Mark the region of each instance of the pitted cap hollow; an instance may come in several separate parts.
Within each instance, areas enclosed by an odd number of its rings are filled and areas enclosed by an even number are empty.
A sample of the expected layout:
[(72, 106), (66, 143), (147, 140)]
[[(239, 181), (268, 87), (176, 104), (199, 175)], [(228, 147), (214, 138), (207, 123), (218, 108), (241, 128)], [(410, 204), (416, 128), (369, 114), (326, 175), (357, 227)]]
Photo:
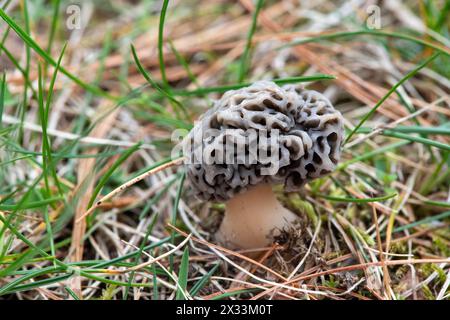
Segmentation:
[[(341, 146), (344, 135), (342, 114), (336, 110), (325, 96), (316, 91), (299, 89), (292, 85), (281, 87), (270, 81), (259, 81), (248, 87), (226, 92), (199, 120), (184, 140), (183, 151), (186, 160), (185, 164), (187, 175), (196, 196), (203, 200), (225, 201), (259, 183), (284, 184), (286, 191), (297, 191), (308, 181), (328, 174), (334, 170), (340, 158)], [(267, 155), (278, 161), (268, 161)], [(259, 157), (264, 153), (267, 157)]]

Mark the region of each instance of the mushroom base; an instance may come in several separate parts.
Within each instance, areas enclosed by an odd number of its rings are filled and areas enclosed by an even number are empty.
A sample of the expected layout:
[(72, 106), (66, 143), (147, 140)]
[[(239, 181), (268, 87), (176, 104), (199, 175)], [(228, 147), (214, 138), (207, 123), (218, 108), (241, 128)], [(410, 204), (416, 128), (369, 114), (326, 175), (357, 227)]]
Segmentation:
[(247, 191), (234, 197), (227, 202), (225, 214), (222, 223), (216, 236), (220, 242), (229, 248), (253, 249), (265, 247), (271, 244), (273, 237), (273, 231), (277, 229), (281, 230), (297, 219), (297, 216), (281, 205), (272, 190), (270, 184), (262, 184), (251, 188)]

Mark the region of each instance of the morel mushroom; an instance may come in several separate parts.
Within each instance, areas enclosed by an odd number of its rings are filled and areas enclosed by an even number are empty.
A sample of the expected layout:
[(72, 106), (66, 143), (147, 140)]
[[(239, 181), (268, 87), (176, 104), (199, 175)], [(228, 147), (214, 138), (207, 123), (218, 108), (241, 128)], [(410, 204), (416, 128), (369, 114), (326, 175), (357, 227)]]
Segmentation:
[(332, 172), (339, 161), (341, 144), (343, 139), (343, 120), (341, 114), (334, 108), (326, 97), (315, 91), (298, 89), (292, 85), (281, 87), (270, 81), (259, 81), (248, 87), (229, 91), (207, 112), (199, 120), (184, 141), (185, 164), (189, 181), (196, 196), (204, 201), (217, 201), (226, 203), (226, 211), (218, 233), (219, 239), (227, 246), (233, 248), (257, 248), (267, 246), (275, 229), (282, 230), (296, 219), (296, 215), (281, 205), (272, 190), (272, 184), (283, 184), (287, 192), (298, 191), (306, 182)]

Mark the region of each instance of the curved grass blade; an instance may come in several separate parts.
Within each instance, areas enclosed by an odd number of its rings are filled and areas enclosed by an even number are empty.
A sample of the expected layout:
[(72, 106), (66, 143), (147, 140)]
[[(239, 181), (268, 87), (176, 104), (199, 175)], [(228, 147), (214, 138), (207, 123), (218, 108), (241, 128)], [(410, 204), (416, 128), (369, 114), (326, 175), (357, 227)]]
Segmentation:
[(190, 68), (188, 63), (185, 58), (181, 55), (179, 51), (177, 50), (172, 41), (169, 40), (168, 42), (171, 49), (175, 56), (177, 60), (183, 67), (185, 69), (188, 76), (191, 81), (198, 87), (200, 87), (200, 86), (195, 75)]
[(249, 62), (249, 58), (250, 48), (252, 43), (252, 39), (256, 29), (257, 21), (259, 13), (264, 3), (264, 0), (258, 0), (256, 7), (253, 13), (251, 26), (247, 36), (246, 46), (245, 47), (244, 52), (241, 58), (238, 79), (238, 83), (242, 83), (246, 74), (247, 70), (247, 66), (250, 61)]
[(158, 54), (159, 64), (163, 85), (164, 87), (168, 87), (168, 82), (165, 69), (164, 54), (163, 50), (164, 32), (164, 26), (166, 14), (169, 2), (169, 0), (164, 0), (160, 14), (159, 24), (158, 35)]
[(210, 299), (211, 300), (222, 300), (222, 299), (234, 296), (245, 293), (249, 293), (254, 292), (261, 291), (264, 289), (258, 288), (250, 288), (246, 289), (243, 289), (230, 292), (227, 292), (216, 296)]
[(148, 73), (143, 67), (137, 55), (137, 53), (134, 46), (131, 43), (131, 49), (134, 60), (138, 70), (151, 86), (164, 96), (171, 102), (180, 110), (184, 112), (186, 116), (186, 111), (182, 104), (177, 100), (173, 97), (171, 91), (165, 90), (159, 86), (156, 82)]
[(33, 252), (32, 250), (26, 250), (24, 253), (19, 256), (19, 258), (15, 259), (13, 263), (11, 263), (8, 267), (1, 270), (0, 273), (0, 278), (2, 278), (9, 275), (9, 274), (15, 270), (20, 268), (23, 264), (24, 263), (28, 260), (30, 256)]
[(364, 203), (375, 202), (387, 200), (397, 196), (397, 193), (392, 193), (392, 194), (381, 196), (380, 197), (366, 198), (361, 199), (359, 198), (349, 198), (337, 197), (329, 196), (318, 194), (319, 197), (326, 199), (330, 201), (341, 202)]
[(6, 211), (16, 210), (35, 209), (43, 207), (58, 201), (64, 200), (64, 198), (60, 196), (58, 197), (53, 197), (38, 201), (19, 204), (11, 204), (13, 205), (5, 204), (0, 204), (0, 210), (8, 210)]
[(4, 104), (6, 88), (6, 73), (3, 73), (2, 80), (0, 84), (0, 130), (2, 127), (2, 120), (4, 108)]
[(47, 49), (46, 51), (50, 54), (57, 28), (58, 24), (59, 13), (60, 5), (61, 0), (54, 0), (53, 9), (52, 21), (48, 40)]
[[(180, 200), (186, 175), (184, 171), (179, 180), (180, 180), (178, 187), (174, 204), (171, 219), (171, 223), (172, 225), (176, 225), (178, 210)], [(169, 260), (170, 270), (173, 271), (173, 255), (169, 255)], [(171, 243), (174, 244), (175, 237), (175, 233), (174, 230), (171, 230)]]
[(424, 200), (423, 202), (426, 204), (436, 206), (450, 208), (450, 202), (439, 201), (429, 200)]
[(68, 293), (74, 300), (79, 300), (81, 299), (77, 296), (73, 290), (66, 286), (64, 288)]
[(375, 150), (362, 154), (342, 163), (341, 163), (337, 166), (337, 170), (341, 170), (345, 168), (349, 165), (357, 162), (369, 159), (379, 154), (383, 154), (390, 150), (392, 150), (408, 144), (412, 142), (406, 141), (401, 141), (399, 142), (393, 143), (383, 147), (375, 149)]
[[(63, 195), (64, 193), (61, 185), (56, 171), (56, 167), (52, 155), (52, 150), (51, 146), (50, 139), (47, 132), (51, 101), (58, 72), (60, 70), (62, 58), (63, 57), (67, 46), (67, 42), (63, 47), (53, 74), (50, 83), (46, 100), (45, 106), (44, 107), (43, 86), (41, 76), (41, 69), (39, 66), (39, 78), (40, 78), (38, 91), (39, 95), (39, 112), (41, 120), (42, 136), (43, 141), (42, 146), (43, 160), (43, 164), (44, 172), (48, 167), (53, 178), (58, 190), (60, 195)], [(47, 184), (47, 196), (51, 195), (50, 194), (50, 189), (46, 176), (44, 177)]]
[[(435, 127), (433, 127), (427, 126), (429, 127), (417, 126), (398, 126), (394, 128), (389, 128), (384, 130), (393, 132), (410, 133), (418, 133), (426, 135), (428, 134), (443, 135), (450, 135), (450, 127), (446, 124), (443, 125)], [(362, 127), (356, 132), (359, 133), (370, 133), (375, 129), (366, 127)]]
[(0, 43), (0, 53), (2, 50), (14, 66), (22, 75), (24, 79), (25, 83), (31, 91), (33, 96), (37, 96), (37, 93), (35, 89), (26, 74), (26, 71), (22, 68), (17, 60), (14, 56), (3, 44), (4, 43)]
[(89, 209), (93, 204), (97, 196), (108, 180), (117, 168), (136, 151), (138, 150), (142, 143), (140, 142), (135, 145), (127, 150), (122, 154), (120, 156), (106, 172), (101, 178), (97, 184), (93, 192), (88, 204), (87, 209)]
[(176, 300), (181, 300), (185, 299), (185, 295), (187, 284), (188, 277), (189, 263), (189, 249), (186, 245), (181, 261), (180, 269), (178, 275), (178, 281), (179, 287), (177, 286)]
[(446, 219), (446, 218), (450, 217), (450, 211), (447, 211), (440, 214), (422, 219), (409, 224), (404, 225), (393, 229), (393, 232), (399, 232), (410, 229), (417, 226), (430, 223), (434, 221)]
[(446, 48), (441, 47), (433, 43), (426, 41), (420, 39), (409, 35), (393, 32), (370, 30), (359, 30), (355, 31), (343, 32), (339, 32), (328, 34), (320, 35), (313, 37), (296, 41), (291, 42), (276, 49), (280, 49), (312, 42), (317, 42), (323, 40), (327, 40), (345, 37), (352, 37), (360, 35), (368, 35), (380, 37), (391, 37), (411, 41), (434, 49), (445, 55), (450, 56), (450, 50)]
[[(202, 95), (210, 93), (221, 93), (225, 92), (229, 90), (234, 90), (249, 86), (253, 83), (238, 83), (240, 84), (235, 84), (213, 87), (206, 87), (193, 90), (173, 90), (172, 93), (177, 96), (195, 96)], [(290, 83), (309, 82), (323, 80), (328, 80), (335, 79), (335, 77), (330, 75), (320, 74), (308, 76), (291, 77), (272, 79), (272, 81), (279, 85), (290, 84)]]
[(390, 130), (385, 130), (382, 132), (382, 136), (383, 135), (395, 138), (406, 140), (413, 142), (422, 143), (422, 144), (432, 146), (446, 151), (450, 151), (450, 145), (433, 140), (425, 138), (423, 138), (419, 136), (412, 136), (404, 133), (398, 132), (394, 132)]
[(204, 287), (211, 277), (216, 271), (220, 265), (220, 263), (216, 263), (211, 270), (207, 273), (197, 282), (195, 284), (192, 288), (190, 292), (191, 297), (195, 297), (200, 290)]
[(411, 71), (392, 87), (377, 103), (363, 118), (347, 137), (345, 140), (344, 144), (348, 142), (350, 139), (361, 127), (375, 112), (387, 99), (392, 93), (396, 91), (397, 88), (409, 79), (414, 76), (417, 72), (423, 68), (429, 63), (438, 57), (440, 53), (436, 53), (427, 59), (417, 67)]

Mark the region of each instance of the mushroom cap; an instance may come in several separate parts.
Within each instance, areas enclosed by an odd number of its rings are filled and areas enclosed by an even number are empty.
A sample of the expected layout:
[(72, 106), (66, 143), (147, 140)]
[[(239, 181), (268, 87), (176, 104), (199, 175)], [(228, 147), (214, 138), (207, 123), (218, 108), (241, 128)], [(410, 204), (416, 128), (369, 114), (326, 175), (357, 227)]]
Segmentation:
[(196, 196), (203, 200), (225, 201), (259, 183), (284, 184), (286, 191), (297, 191), (308, 181), (328, 174), (334, 170), (340, 158), (341, 146), (344, 135), (342, 114), (336, 110), (325, 96), (316, 91), (299, 89), (292, 85), (281, 87), (270, 81), (259, 81), (247, 87), (226, 92), (198, 121), (183, 141), (183, 152), (186, 159), (185, 164), (187, 175)]

